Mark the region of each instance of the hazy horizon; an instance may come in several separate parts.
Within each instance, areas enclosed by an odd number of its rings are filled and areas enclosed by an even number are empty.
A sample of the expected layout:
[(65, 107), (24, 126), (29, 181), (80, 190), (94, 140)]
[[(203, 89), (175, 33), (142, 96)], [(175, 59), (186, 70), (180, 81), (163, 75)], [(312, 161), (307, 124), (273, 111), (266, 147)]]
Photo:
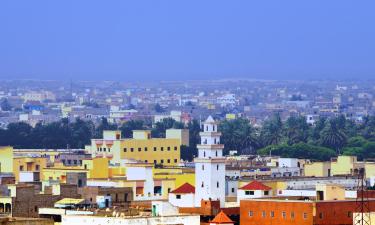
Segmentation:
[(113, 1), (109, 2), (91, 1), (57, 1), (0, 1), (0, 25), (1, 29), (0, 44), (0, 79), (78, 80), (155, 81), (227, 79), (231, 78), (277, 80), (318, 80), (323, 79), (346, 80), (358, 79), (365, 80), (375, 78), (375, 31), (373, 27), (375, 2), (368, 0), (358, 2), (337, 0), (297, 1), (299, 0), (258, 2), (241, 0), (233, 2), (208, 0), (204, 1)]

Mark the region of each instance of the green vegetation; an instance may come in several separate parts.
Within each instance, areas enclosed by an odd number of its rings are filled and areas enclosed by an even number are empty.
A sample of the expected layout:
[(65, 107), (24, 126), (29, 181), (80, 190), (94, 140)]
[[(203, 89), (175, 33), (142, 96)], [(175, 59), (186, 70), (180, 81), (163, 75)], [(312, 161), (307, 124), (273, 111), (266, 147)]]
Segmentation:
[[(239, 154), (244, 154), (279, 155), (285, 157), (307, 158), (315, 160), (326, 160), (339, 154), (357, 156), (360, 160), (368, 158), (375, 158), (375, 116), (366, 117), (360, 125), (341, 116), (330, 119), (320, 118), (313, 127), (308, 125), (304, 117), (290, 117), (284, 122), (277, 114), (264, 122), (261, 128), (256, 128), (251, 125), (249, 120), (242, 118), (222, 121), (219, 125), (219, 129), (222, 133), (221, 141), (225, 146), (224, 151), (226, 155), (231, 150), (237, 150)], [(78, 119), (72, 122), (66, 119), (48, 124), (39, 123), (34, 127), (22, 122), (9, 124), (6, 130), (0, 129), (0, 145), (10, 145), (16, 148), (81, 148), (90, 143), (90, 138), (101, 138), (103, 130), (113, 130), (118, 129), (122, 131), (122, 136), (126, 138), (132, 138), (132, 130), (151, 129), (153, 137), (165, 137), (165, 130), (171, 128), (184, 128), (189, 130), (190, 138), (190, 146), (182, 146), (181, 157), (191, 161), (197, 154), (196, 146), (200, 141), (200, 124), (196, 119), (186, 125), (169, 118), (163, 120), (151, 126), (149, 121), (134, 120), (128, 121), (120, 126), (111, 124), (104, 117), (99, 124)]]

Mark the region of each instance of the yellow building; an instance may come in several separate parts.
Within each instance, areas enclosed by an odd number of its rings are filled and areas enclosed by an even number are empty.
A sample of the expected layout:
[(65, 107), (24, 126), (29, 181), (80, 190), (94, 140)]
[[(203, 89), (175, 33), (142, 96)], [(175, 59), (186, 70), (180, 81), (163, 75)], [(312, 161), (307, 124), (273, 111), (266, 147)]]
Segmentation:
[(306, 163), (304, 166), (304, 174), (305, 176), (318, 177), (326, 177), (331, 176), (331, 162), (327, 161), (328, 162), (316, 162)]
[(338, 156), (338, 157), (331, 160), (331, 172), (333, 176), (340, 175), (348, 175), (355, 174), (357, 173), (359, 168), (360, 168), (360, 164), (358, 163), (357, 162), (357, 157), (355, 156)]
[(41, 172), (42, 174), (43, 169), (47, 167), (47, 160), (46, 158), (36, 157), (20, 157), (18, 158), (14, 158), (13, 161), (13, 172), (16, 180), (18, 183), (20, 176), (20, 172)]
[(143, 130), (141, 131), (137, 130), (133, 132), (133, 139), (121, 139), (121, 131), (103, 131), (103, 139), (91, 139), (91, 146), (87, 146), (86, 149), (94, 157), (106, 157), (110, 158), (112, 163), (122, 163), (125, 159), (130, 160), (136, 160), (149, 163), (168, 165), (177, 165), (180, 161), (180, 146), (181, 140), (173, 138), (151, 138), (151, 131)]
[(109, 178), (109, 159), (107, 158), (95, 158), (91, 159), (83, 160), (82, 165), (83, 163), (83, 168), (86, 170), (88, 170), (87, 177), (88, 178)]
[(70, 173), (88, 173), (88, 170), (83, 169), (79, 168), (69, 168), (71, 167), (61, 168), (51, 167), (49, 168), (44, 168), (41, 176), (43, 181), (54, 180), (59, 180), (61, 184), (62, 183), (66, 183), (67, 179), (67, 174)]
[(0, 172), (3, 173), (12, 173), (13, 171), (13, 147), (8, 146), (2, 147), (0, 145)]
[(371, 177), (375, 177), (375, 163), (371, 162), (366, 162), (365, 165), (365, 175), (367, 179)]
[(173, 179), (175, 184), (174, 183), (175, 187), (178, 187), (182, 185), (187, 182), (188, 183), (194, 186), (195, 186), (195, 175), (194, 170), (178, 168), (154, 168), (153, 171), (153, 175), (154, 179)]

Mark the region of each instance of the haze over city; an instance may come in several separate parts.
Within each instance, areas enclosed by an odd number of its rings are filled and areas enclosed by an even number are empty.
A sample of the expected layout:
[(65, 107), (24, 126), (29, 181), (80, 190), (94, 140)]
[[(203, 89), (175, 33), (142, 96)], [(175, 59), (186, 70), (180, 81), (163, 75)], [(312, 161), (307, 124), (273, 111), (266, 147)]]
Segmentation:
[(249, 1), (241, 0), (233, 2), (225, 1), (142, 1), (69, 1), (60, 2), (52, 1), (1, 1), (0, 6), (0, 79), (59, 79), (136, 81), (143, 80), (170, 80), (232, 78), (293, 79), (372, 79), (375, 75), (375, 31), (373, 27), (375, 1), (368, 0), (360, 1), (332, 0), (300, 1), (296, 0), (282, 1)]
[(80, 0), (50, 1), (2, 0), (0, 4), (0, 225), (7, 225), (225, 225), (370, 225), (375, 223), (375, 44), (375, 2), (371, 0), (352, 1), (344, 0), (276, 0), (262, 1), (240, 0), (162, 0), (112, 1)]

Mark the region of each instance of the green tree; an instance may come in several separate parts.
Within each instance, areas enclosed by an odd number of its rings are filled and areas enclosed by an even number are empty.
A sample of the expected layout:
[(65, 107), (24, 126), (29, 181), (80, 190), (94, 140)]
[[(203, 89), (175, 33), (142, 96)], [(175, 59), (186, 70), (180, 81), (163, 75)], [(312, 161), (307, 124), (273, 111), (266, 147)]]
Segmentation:
[(119, 129), (121, 130), (122, 136), (124, 138), (132, 138), (132, 134), (133, 130), (141, 130), (145, 129), (144, 121), (140, 120), (131, 120), (122, 124)]
[(341, 150), (345, 145), (347, 141), (347, 138), (345, 134), (339, 127), (338, 123), (334, 120), (330, 120), (326, 121), (324, 129), (321, 131), (320, 138), (322, 146), (323, 146), (335, 149), (338, 154), (340, 154)]
[(300, 117), (289, 117), (286, 122), (285, 125), (285, 132), (288, 144), (291, 145), (301, 142), (307, 142), (309, 134), (309, 126), (306, 121), (307, 120), (303, 117), (299, 116)]
[(265, 121), (261, 130), (261, 135), (263, 146), (272, 145), (276, 145), (280, 143), (281, 143), (283, 136), (283, 124), (282, 122), (279, 114), (277, 114), (272, 117), (274, 118)]

